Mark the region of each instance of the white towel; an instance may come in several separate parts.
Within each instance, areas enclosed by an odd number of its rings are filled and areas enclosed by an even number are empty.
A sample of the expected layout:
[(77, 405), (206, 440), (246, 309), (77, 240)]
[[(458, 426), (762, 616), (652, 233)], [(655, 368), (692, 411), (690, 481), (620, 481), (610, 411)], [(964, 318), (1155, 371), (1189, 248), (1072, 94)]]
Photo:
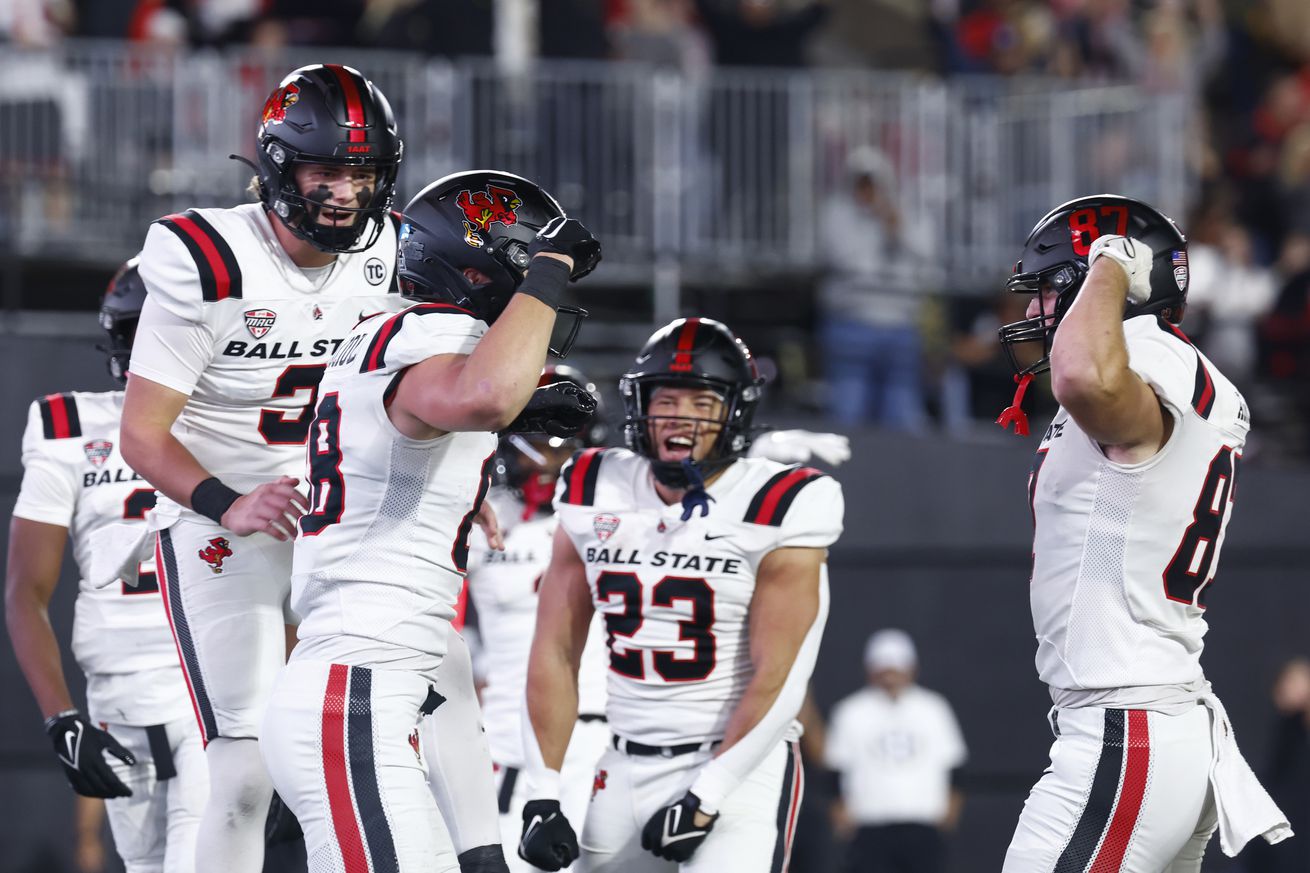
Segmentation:
[(1245, 844), (1260, 835), (1271, 845), (1293, 836), (1288, 820), (1262, 786), (1239, 750), (1232, 727), (1222, 703), (1212, 692), (1201, 695), (1201, 701), (1211, 712), (1212, 756), (1209, 776), (1217, 808), (1221, 848), (1227, 857), (1235, 857)]

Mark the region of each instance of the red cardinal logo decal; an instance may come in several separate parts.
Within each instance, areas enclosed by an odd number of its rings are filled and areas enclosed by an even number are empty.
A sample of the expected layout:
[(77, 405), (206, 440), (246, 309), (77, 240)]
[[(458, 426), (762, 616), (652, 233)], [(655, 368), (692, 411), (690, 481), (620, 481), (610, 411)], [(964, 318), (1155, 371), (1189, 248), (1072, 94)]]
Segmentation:
[(198, 556), (207, 563), (215, 574), (223, 573), (223, 562), (226, 557), (232, 556), (233, 552), (230, 546), (229, 540), (223, 537), (214, 537), (209, 540), (207, 546), (197, 552)]
[(281, 123), (285, 121), (286, 112), (288, 108), (298, 102), (300, 89), (297, 84), (292, 83), (274, 91), (267, 100), (262, 111), (262, 124)]
[(508, 226), (516, 224), (519, 220), (516, 211), (522, 204), (521, 198), (512, 190), (490, 184), (485, 191), (473, 192), (469, 190), (461, 191), (456, 201), (468, 220), (479, 229), (485, 231), (494, 223), (498, 222)]
[(596, 771), (593, 782), (592, 797), (593, 799), (599, 791), (605, 789), (608, 775), (607, 770), (601, 769)]

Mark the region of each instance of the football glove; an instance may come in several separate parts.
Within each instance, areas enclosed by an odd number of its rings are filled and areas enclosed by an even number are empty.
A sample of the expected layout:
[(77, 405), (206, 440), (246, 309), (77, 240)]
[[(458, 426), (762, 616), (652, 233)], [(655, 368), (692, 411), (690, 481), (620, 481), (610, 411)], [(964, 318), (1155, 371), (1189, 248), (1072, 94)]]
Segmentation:
[(46, 732), (51, 739), (55, 752), (63, 767), (65, 775), (74, 791), (83, 796), (104, 798), (127, 797), (133, 794), (105, 760), (104, 753), (108, 752), (130, 766), (136, 763), (134, 756), (106, 731), (92, 725), (77, 710), (69, 710), (51, 717), (45, 721)]
[(597, 407), (596, 399), (591, 393), (571, 382), (558, 382), (536, 389), (523, 410), (503, 433), (545, 433), (551, 436), (562, 438), (572, 437), (588, 424)]
[(832, 466), (839, 466), (851, 457), (848, 437), (840, 434), (812, 432), (804, 430), (784, 430), (766, 433), (754, 440), (748, 453), (751, 458), (763, 457), (784, 464), (806, 463), (815, 457)]
[(290, 809), (281, 799), (279, 794), (275, 791), (271, 800), (265, 824), (265, 845), (270, 846), (303, 838), (303, 832), (298, 820)]
[(695, 825), (695, 817), (701, 801), (689, 790), (679, 801), (662, 808), (649, 820), (643, 829), (641, 841), (642, 848), (648, 850), (658, 857), (679, 863), (688, 861), (709, 834), (718, 816), (712, 816), (707, 824), (699, 827)]
[(574, 261), (570, 276), (574, 282), (591, 273), (601, 261), (601, 244), (580, 221), (560, 215), (549, 222), (539, 231), (528, 249), (529, 257), (545, 251), (570, 257)]
[(557, 871), (568, 866), (579, 857), (580, 851), (575, 832), (561, 810), (559, 800), (530, 800), (523, 806), (523, 829), (518, 851), (519, 857), (542, 870)]
[(1130, 304), (1139, 305), (1147, 302), (1151, 295), (1150, 274), (1152, 269), (1153, 253), (1150, 247), (1141, 241), (1118, 235), (1105, 235), (1099, 237), (1091, 244), (1088, 255), (1088, 263), (1089, 269), (1097, 258), (1102, 256), (1109, 257), (1120, 265), (1127, 276), (1129, 285), (1127, 295), (1127, 299)]

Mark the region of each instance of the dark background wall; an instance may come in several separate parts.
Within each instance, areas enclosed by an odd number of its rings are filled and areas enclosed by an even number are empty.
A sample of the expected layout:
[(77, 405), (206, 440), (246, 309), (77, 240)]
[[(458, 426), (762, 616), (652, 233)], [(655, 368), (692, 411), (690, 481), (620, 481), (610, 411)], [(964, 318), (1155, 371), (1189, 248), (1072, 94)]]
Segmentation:
[[(1034, 643), (1027, 602), (1030, 527), (1024, 488), (1035, 438), (973, 444), (859, 431), (852, 435), (854, 458), (837, 472), (846, 495), (846, 533), (831, 555), (832, 610), (813, 686), (823, 710), (862, 684), (861, 652), (870, 631), (891, 625), (907, 629), (920, 644), (922, 684), (945, 693), (956, 709), (972, 753), (964, 783), (970, 797), (951, 855), (953, 872), (997, 870), (1027, 790), (1044, 768), (1051, 739), (1044, 717), (1050, 701), (1033, 668)], [(1259, 772), (1265, 763), (1273, 716), (1267, 693), (1277, 668), (1292, 654), (1310, 654), (1310, 536), (1310, 471), (1264, 468), (1254, 449), (1243, 467), (1237, 508), (1211, 597), (1205, 669), (1227, 706), (1248, 759)], [(0, 873), (59, 871), (71, 845), (71, 796), (55, 766), (36, 709), (7, 645), (0, 660)], [(27, 403), (38, 394), (73, 388), (111, 388), (102, 360), (88, 337), (0, 335), (0, 512), (11, 510), (21, 472), (18, 451)], [(51, 611), (56, 630), (65, 641), (69, 637), (75, 581), (68, 562)], [(1206, 871), (1230, 869), (1213, 841)], [(81, 700), (80, 677), (67, 654), (66, 671)], [(810, 802), (822, 803), (823, 789), (812, 785)], [(819, 429), (819, 422), (787, 422)], [(796, 873), (824, 873), (795, 865)]]

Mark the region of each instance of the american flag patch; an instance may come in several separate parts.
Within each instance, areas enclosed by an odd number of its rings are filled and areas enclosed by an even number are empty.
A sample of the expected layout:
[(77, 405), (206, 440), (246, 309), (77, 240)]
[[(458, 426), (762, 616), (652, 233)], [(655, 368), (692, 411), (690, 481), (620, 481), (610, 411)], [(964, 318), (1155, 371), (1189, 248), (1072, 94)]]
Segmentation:
[(1177, 286), (1180, 292), (1186, 292), (1189, 284), (1189, 272), (1187, 252), (1184, 250), (1173, 250), (1172, 255), (1173, 274)]

